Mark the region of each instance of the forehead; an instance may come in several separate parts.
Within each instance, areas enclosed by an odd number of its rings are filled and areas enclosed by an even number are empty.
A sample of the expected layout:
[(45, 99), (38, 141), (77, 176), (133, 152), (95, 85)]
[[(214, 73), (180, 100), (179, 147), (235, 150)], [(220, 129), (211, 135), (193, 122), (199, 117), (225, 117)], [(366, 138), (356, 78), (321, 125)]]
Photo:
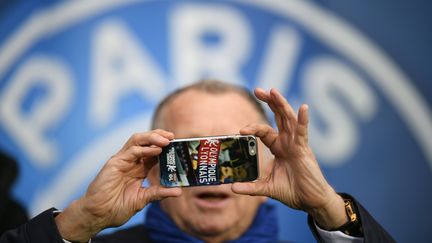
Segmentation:
[(230, 91), (222, 94), (213, 94), (197, 90), (188, 90), (174, 98), (166, 107), (161, 117), (163, 126), (161, 128), (174, 132), (177, 137), (189, 137), (234, 134), (237, 134), (241, 128), (248, 124), (262, 122), (261, 116), (251, 102), (241, 95), (235, 92)]

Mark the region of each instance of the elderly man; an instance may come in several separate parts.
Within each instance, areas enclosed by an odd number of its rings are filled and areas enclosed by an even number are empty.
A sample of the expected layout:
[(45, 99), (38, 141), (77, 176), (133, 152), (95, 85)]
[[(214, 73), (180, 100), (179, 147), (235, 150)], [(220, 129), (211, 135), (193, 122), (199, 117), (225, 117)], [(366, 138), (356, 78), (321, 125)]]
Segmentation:
[[(380, 242), (393, 240), (356, 201), (347, 195), (337, 194), (324, 178), (308, 142), (308, 105), (301, 105), (297, 115), (283, 96), (275, 88), (268, 92), (257, 88), (254, 95), (269, 106), (273, 113), (277, 126), (277, 131), (268, 125), (264, 110), (251, 94), (243, 88), (216, 81), (203, 81), (174, 92), (161, 103), (155, 113), (152, 131), (134, 134), (116, 154), (109, 159), (81, 198), (71, 203), (61, 214), (52, 209), (46, 211), (19, 228), (4, 234), (0, 242), (25, 242), (34, 240), (40, 242), (61, 242), (65, 240), (76, 242), (87, 242), (104, 228), (122, 225), (149, 203), (153, 202), (148, 211), (145, 224), (104, 236), (92, 238), (92, 242), (247, 242), (277, 242), (274, 208), (265, 203), (268, 196), (292, 208), (304, 211), (309, 214), (309, 224), (317, 240), (324, 242)], [(260, 138), (260, 177), (257, 181), (211, 186), (180, 188), (165, 188), (159, 185), (159, 170), (156, 157), (173, 138), (234, 134), (254, 134)], [(148, 177), (150, 187), (142, 187), (142, 183)]]

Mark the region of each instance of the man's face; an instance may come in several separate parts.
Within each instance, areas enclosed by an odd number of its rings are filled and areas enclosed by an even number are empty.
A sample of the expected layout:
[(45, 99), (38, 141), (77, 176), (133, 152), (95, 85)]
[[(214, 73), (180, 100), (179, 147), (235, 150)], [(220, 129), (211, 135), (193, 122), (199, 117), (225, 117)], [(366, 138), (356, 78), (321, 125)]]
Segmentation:
[[(188, 233), (204, 239), (217, 237), (223, 240), (234, 239), (241, 235), (251, 225), (258, 207), (266, 198), (240, 195), (231, 192), (231, 183), (217, 186), (185, 187), (181, 196), (176, 198), (168, 198), (161, 201), (161, 206), (170, 216), (179, 228)], [(178, 96), (167, 105), (161, 115), (162, 122), (158, 127), (174, 133), (176, 138), (237, 134), (241, 128), (248, 124), (253, 123), (264, 122), (255, 108), (242, 96), (234, 92), (229, 92), (222, 94), (211, 94), (195, 90), (188, 90)], [(264, 159), (260, 157), (261, 165)], [(261, 150), (260, 156), (264, 155)], [(264, 144), (260, 144), (261, 149)]]

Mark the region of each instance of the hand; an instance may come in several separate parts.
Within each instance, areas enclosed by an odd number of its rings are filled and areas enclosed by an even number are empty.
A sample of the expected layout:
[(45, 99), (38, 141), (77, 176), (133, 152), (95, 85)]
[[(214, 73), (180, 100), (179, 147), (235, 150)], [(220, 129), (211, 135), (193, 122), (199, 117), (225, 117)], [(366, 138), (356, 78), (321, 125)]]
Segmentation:
[(295, 209), (299, 209), (311, 214), (320, 226), (326, 229), (331, 229), (339, 227), (347, 221), (343, 200), (326, 181), (319, 167), (315, 157), (311, 149), (308, 144), (308, 105), (301, 106), (297, 115), (284, 97), (274, 88), (268, 93), (261, 89), (256, 89), (255, 94), (258, 99), (268, 104), (274, 115), (278, 130), (277, 132), (270, 126), (266, 124), (252, 124), (240, 130), (240, 134), (253, 134), (259, 137), (264, 144), (268, 147), (274, 156), (274, 160), (271, 166), (271, 172), (254, 182), (233, 184), (232, 189), (235, 193), (254, 195), (268, 196), (280, 201), (290, 207)]
[(99, 173), (89, 186), (86, 193), (79, 199), (73, 203), (55, 218), (56, 223), (60, 233), (64, 239), (75, 241), (86, 242), (94, 235), (104, 228), (122, 225), (151, 201), (158, 200), (171, 196), (179, 196), (181, 192), (180, 188), (164, 188), (159, 185), (152, 185), (146, 188), (142, 186), (143, 181), (147, 176), (150, 170), (157, 162), (156, 156), (160, 154), (162, 150), (161, 147), (168, 145), (170, 139), (175, 138), (172, 133), (162, 130), (155, 130), (144, 133), (137, 133), (130, 138), (119, 152), (108, 160)]

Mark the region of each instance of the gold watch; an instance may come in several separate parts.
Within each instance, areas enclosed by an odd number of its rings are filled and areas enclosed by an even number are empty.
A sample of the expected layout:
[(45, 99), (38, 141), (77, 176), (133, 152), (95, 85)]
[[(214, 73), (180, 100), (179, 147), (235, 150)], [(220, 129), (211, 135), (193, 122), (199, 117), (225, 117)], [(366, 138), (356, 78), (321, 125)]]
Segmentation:
[(358, 212), (355, 205), (351, 199), (344, 199), (345, 205), (344, 203), (346, 213), (348, 217), (349, 221), (338, 228), (334, 230), (336, 230), (340, 231), (348, 235), (358, 237), (362, 237), (363, 235), (363, 231)]

